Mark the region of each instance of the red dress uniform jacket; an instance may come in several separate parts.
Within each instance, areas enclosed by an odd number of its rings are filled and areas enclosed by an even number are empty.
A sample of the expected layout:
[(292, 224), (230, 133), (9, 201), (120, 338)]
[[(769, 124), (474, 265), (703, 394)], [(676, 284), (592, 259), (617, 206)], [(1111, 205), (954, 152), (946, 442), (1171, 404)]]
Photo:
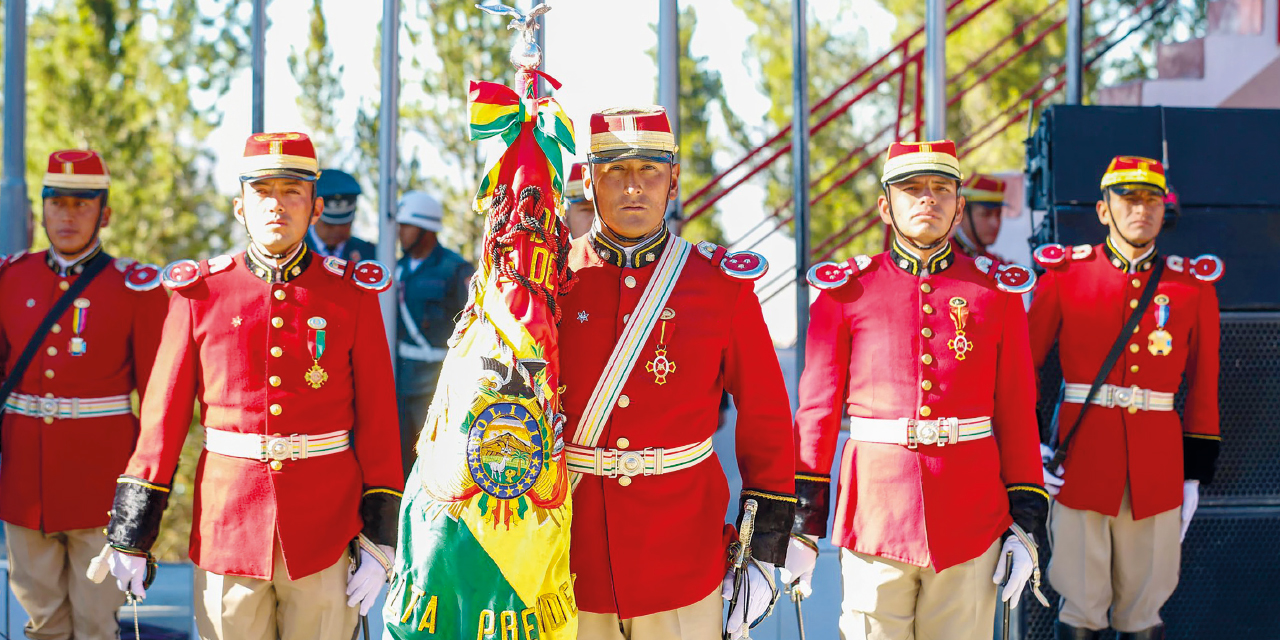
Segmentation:
[[(1219, 312), (1215, 287), (1192, 274), (1192, 262), (1176, 256), (1166, 258), (1153, 251), (1131, 264), (1107, 244), (1037, 251), (1037, 260), (1048, 269), (1039, 281), (1030, 310), (1032, 348), (1037, 371), (1057, 339), (1064, 382), (1090, 385), (1147, 283), (1155, 260), (1167, 260), (1155, 294), (1168, 297), (1168, 319), (1164, 328), (1173, 338), (1173, 347), (1165, 356), (1151, 353), (1148, 336), (1157, 329), (1158, 300), (1151, 302), (1129, 343), (1105, 381), (1109, 384), (1175, 393), (1185, 373), (1187, 392), (1183, 419), (1174, 411), (1130, 411), (1121, 407), (1091, 406), (1071, 443), (1064, 466), (1064, 485), (1056, 499), (1067, 507), (1116, 516), (1126, 484), (1130, 487), (1133, 516), (1138, 520), (1181, 506), (1183, 479), (1211, 480), (1219, 442), (1218, 382)], [(1058, 420), (1062, 430), (1071, 428), (1084, 405), (1077, 403), (1062, 403)], [(1210, 256), (1201, 266), (1220, 273), (1220, 263)]]
[[(851, 260), (848, 281), (821, 292), (812, 305), (795, 428), (797, 462), (798, 532), (826, 536), (828, 478), (843, 415), (879, 419), (991, 418), (994, 436), (950, 445), (905, 446), (849, 440), (842, 453), (833, 541), (841, 547), (940, 571), (980, 556), (1016, 520), (1029, 531), (1036, 531), (1048, 503), (1041, 482), (1034, 404), (1035, 394), (1025, 312), (1019, 295), (999, 290), (993, 278), (948, 246), (924, 263), (895, 244), (888, 253)], [(963, 360), (947, 344), (958, 336), (950, 311), (955, 298), (961, 298), (969, 313), (963, 327), (970, 346)], [(1031, 278), (1029, 271), (1014, 266), (1008, 281), (1023, 284)], [(1026, 502), (1025, 515), (1012, 508)]]
[[(144, 389), (152, 369), (168, 297), (159, 286), (159, 268), (125, 259), (112, 259), (99, 248), (65, 270), (54, 262), (48, 251), (16, 256), (0, 268), (0, 364), (0, 381), (11, 370), (45, 316), (90, 260), (111, 261), (76, 298), (86, 300), (79, 336), (87, 347), (83, 355), (71, 356), (70, 342), (76, 335), (73, 322), (75, 307), (69, 307), (50, 329), (13, 393), (44, 398), (91, 399), (125, 395)], [(123, 471), (138, 434), (138, 421), (131, 411), (123, 414), (79, 418), (35, 417), (8, 411), (3, 417), (3, 462), (0, 466), (0, 520), (44, 533), (100, 527), (107, 522), (116, 477)]]
[[(334, 454), (282, 463), (278, 471), (264, 461), (203, 452), (198, 464), (190, 550), (191, 561), (211, 573), (269, 579), (273, 576), (273, 545), (278, 537), (290, 578), (299, 579), (331, 566), (361, 530), (361, 493), (382, 490), (399, 494), (403, 488), (392, 366), (377, 296), (343, 275), (347, 262), (334, 258), (322, 260), (304, 247), (293, 263), (275, 273), (245, 253), (200, 262), (182, 261), (166, 268), (166, 284), (176, 289), (170, 304), (155, 369), (142, 410), (142, 432), (125, 474), (162, 487), (170, 485), (197, 401), (204, 427), (267, 436), (352, 431), (351, 449)], [(317, 361), (309, 348), (309, 319), (323, 317), (326, 348)], [(304, 376), (315, 363), (326, 371), (329, 379), (314, 389)]]
[[(777, 358), (751, 280), (735, 279), (694, 248), (667, 303), (669, 320), (659, 321), (643, 347), (597, 447), (636, 450), (678, 447), (706, 440), (716, 432), (723, 390), (733, 395), (738, 409), (736, 454), (743, 481), (743, 498), (755, 498), (760, 504), (753, 550), (757, 559), (782, 564), (794, 506), (790, 408)], [(698, 602), (718, 587), (725, 574), (724, 517), (730, 494), (719, 460), (715, 455), (697, 465), (661, 475), (637, 476), (626, 486), (619, 479), (585, 474), (574, 494), (571, 559), (577, 602), (582, 611), (617, 614), (624, 619), (677, 608)], [(619, 247), (591, 233), (572, 241), (569, 263), (579, 280), (562, 299), (564, 311), (559, 333), (564, 408), (568, 421), (566, 441), (576, 441), (575, 429), (618, 338), (653, 274), (669, 236), (665, 233), (635, 250), (629, 264)], [(644, 365), (654, 360), (659, 339), (664, 338), (675, 369), (661, 385)]]

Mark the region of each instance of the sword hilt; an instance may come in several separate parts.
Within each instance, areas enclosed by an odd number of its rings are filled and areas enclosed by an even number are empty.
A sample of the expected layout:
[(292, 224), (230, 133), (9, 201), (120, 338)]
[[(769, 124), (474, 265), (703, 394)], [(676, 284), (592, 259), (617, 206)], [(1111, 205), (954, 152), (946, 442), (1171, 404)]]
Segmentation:
[(733, 566), (735, 570), (740, 571), (744, 568), (747, 559), (751, 557), (751, 546), (758, 507), (757, 500), (749, 499), (744, 502), (742, 521), (739, 531), (737, 547), (735, 551)]

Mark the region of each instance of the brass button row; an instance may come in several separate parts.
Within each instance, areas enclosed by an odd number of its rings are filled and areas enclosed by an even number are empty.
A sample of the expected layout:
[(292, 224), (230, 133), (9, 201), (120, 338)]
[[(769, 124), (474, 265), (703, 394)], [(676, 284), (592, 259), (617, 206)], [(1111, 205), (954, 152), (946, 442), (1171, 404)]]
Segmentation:
[(285, 299), (286, 295), (284, 291), (280, 289), (278, 289), (273, 292), (273, 296), (274, 296), (276, 300), (282, 301)]

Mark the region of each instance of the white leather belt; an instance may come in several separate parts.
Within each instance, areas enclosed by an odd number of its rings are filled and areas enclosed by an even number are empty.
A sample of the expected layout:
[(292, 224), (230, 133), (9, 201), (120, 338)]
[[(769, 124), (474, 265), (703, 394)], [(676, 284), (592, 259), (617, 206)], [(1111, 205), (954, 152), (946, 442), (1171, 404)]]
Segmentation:
[[(1174, 393), (1153, 391), (1135, 386), (1124, 387), (1108, 384), (1103, 384), (1091, 403), (1107, 407), (1116, 407), (1127, 408), (1131, 412), (1142, 411), (1174, 411)], [(1066, 383), (1063, 402), (1084, 404), (1091, 385), (1079, 383)]]
[(424, 347), (404, 341), (399, 341), (397, 345), (397, 352), (400, 357), (405, 359), (423, 362), (433, 363), (442, 362), (445, 358), (448, 352), (448, 348), (436, 347)]
[(850, 438), (864, 442), (902, 445), (913, 449), (920, 445), (936, 445), (941, 446), (985, 438), (993, 435), (990, 417), (984, 416), (970, 419), (942, 418), (931, 420), (920, 420), (907, 418), (893, 419), (876, 419), (856, 417), (849, 417)]
[(639, 450), (625, 450), (602, 448), (589, 448), (567, 443), (565, 448), (568, 469), (581, 473), (614, 478), (620, 475), (627, 477), (642, 475), (659, 475), (691, 467), (709, 458), (713, 454), (712, 439), (708, 439), (701, 442), (673, 448), (650, 448)]
[(339, 431), (315, 435), (297, 434), (286, 436), (268, 436), (260, 434), (239, 433), (205, 427), (205, 449), (210, 452), (232, 457), (258, 460), (263, 462), (274, 461), (297, 460), (334, 454), (350, 449), (350, 431)]
[(5, 402), (4, 408), (7, 412), (37, 418), (44, 418), (46, 422), (51, 422), (55, 419), (76, 419), (131, 414), (132, 410), (129, 394), (94, 398), (61, 398), (12, 393)]

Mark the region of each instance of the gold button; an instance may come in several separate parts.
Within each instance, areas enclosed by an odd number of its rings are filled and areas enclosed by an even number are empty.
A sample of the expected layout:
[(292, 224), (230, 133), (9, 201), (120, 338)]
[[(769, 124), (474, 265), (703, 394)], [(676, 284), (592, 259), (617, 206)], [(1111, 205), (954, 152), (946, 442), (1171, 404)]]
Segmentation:
[(1136, 414), (1138, 410), (1138, 407), (1132, 406), (1131, 406), (1127, 409), (1130, 414)]
[(1132, 365), (1130, 368), (1130, 372), (1135, 373), (1139, 371), (1139, 366), (1137, 365)]
[(271, 348), (270, 352), (273, 357), (281, 357), (283, 352), (280, 347), (276, 346)]
[(273, 293), (274, 297), (278, 300), (285, 300), (285, 291), (277, 289)]
[(273, 327), (277, 328), (281, 328), (283, 326), (283, 322), (282, 318), (278, 317), (273, 317), (271, 321)]
[(626, 437), (622, 437), (617, 439), (616, 445), (618, 449), (624, 449), (628, 448), (630, 444), (629, 439), (625, 438)]
[(1129, 351), (1132, 353), (1138, 353), (1139, 351), (1139, 346), (1136, 344), (1133, 344), (1129, 345)]
[(55, 334), (59, 333), (61, 332), (61, 328), (60, 324), (55, 323), (51, 328), (50, 331)]
[(274, 387), (279, 387), (281, 383), (281, 377), (272, 375), (269, 379), (269, 384)]
[(933, 357), (929, 354), (925, 354), (921, 356), (921, 361), (926, 365), (930, 365), (933, 361)]
[(280, 471), (282, 467), (282, 462), (278, 460), (271, 460), (269, 464), (270, 469), (274, 471)]
[(282, 409), (281, 405), (277, 404), (272, 404), (269, 409), (270, 413), (276, 417), (282, 413)]
[(1138, 306), (1138, 301), (1136, 300), (1130, 300), (1129, 305), (1130, 309), (1134, 309)]
[(932, 292), (932, 287), (926, 282), (920, 284), (920, 290), (926, 294)]
[(620, 395), (617, 401), (617, 405), (622, 408), (628, 407), (630, 403), (630, 398), (626, 395)]
[(1138, 288), (1141, 286), (1141, 282), (1139, 279), (1135, 278), (1131, 280), (1131, 284), (1134, 288)]
[(933, 383), (929, 380), (922, 380), (921, 385), (922, 389), (927, 391), (932, 389)]
[(927, 406), (922, 406), (919, 411), (920, 416), (924, 417), (928, 417), (931, 413), (931, 408)]
[(624, 283), (626, 287), (630, 288), (634, 288), (636, 285), (636, 279), (632, 276), (625, 276)]
[(50, 369), (45, 371), (44, 374), (46, 378), (52, 379), (55, 375), (54, 371)]
[(1139, 332), (1140, 328), (1139, 326), (1135, 326), (1133, 330), (1133, 333), (1136, 334)]
[(55, 421), (53, 417), (45, 416), (43, 420), (45, 424), (51, 424)]
[(56, 356), (58, 352), (59, 351), (55, 348), (57, 347), (49, 346), (46, 352), (48, 356)]
[(68, 290), (70, 287), (70, 283), (64, 280), (60, 281), (58, 286), (60, 290), (64, 291)]
[(933, 334), (933, 332), (928, 327), (922, 329), (921, 333), (922, 333), (923, 337), (927, 338), (931, 338)]
[(53, 393), (46, 393), (44, 397), (48, 398), (52, 398), (55, 397)]
[(629, 486), (632, 481), (631, 477), (623, 476), (618, 479), (619, 485), (623, 487)]
[(927, 314), (932, 314), (933, 310), (932, 306), (928, 304), (924, 304), (922, 308), (923, 312)]

